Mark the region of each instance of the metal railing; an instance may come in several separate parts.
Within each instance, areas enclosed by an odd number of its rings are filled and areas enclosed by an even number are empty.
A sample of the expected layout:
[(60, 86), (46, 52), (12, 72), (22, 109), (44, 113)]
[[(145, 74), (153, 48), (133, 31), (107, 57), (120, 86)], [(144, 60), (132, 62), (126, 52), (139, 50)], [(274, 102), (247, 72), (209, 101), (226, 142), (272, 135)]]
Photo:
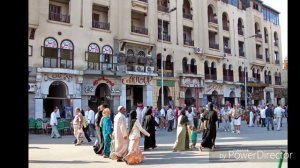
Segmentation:
[(218, 49), (219, 49), (219, 44), (213, 43), (209, 43), (209, 48)]
[(93, 28), (97, 28), (107, 30), (111, 29), (110, 28), (110, 23), (97, 21), (93, 20), (92, 22), (92, 26)]
[(144, 27), (140, 27), (132, 26), (131, 28), (131, 32), (142, 34), (148, 35), (148, 29)]
[(169, 8), (164, 6), (158, 5), (157, 7), (158, 11), (166, 12), (166, 14), (169, 10)]
[[(170, 41), (170, 35), (164, 34), (163, 35), (163, 41)], [(161, 34), (158, 34), (158, 39), (161, 40), (162, 39)]]
[(70, 15), (61, 15), (63, 14), (49, 12), (49, 20), (57, 21), (61, 22), (70, 23)]
[(191, 20), (192, 20), (193, 15), (189, 13), (183, 13), (183, 18), (185, 18)]

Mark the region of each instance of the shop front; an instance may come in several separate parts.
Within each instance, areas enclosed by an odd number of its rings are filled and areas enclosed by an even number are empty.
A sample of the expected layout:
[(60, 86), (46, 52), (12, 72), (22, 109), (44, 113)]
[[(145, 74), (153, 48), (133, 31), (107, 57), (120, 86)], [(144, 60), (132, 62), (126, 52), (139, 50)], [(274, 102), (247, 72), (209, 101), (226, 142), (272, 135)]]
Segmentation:
[(274, 93), (275, 105), (285, 105), (285, 100), (284, 95), (285, 89), (283, 88), (274, 88)]
[(224, 85), (224, 97), (222, 103), (223, 104), (229, 104), (230, 102), (231, 106), (234, 105), (239, 104), (241, 95), (241, 87), (238, 85), (226, 85), (228, 84)]
[(109, 108), (115, 112), (120, 102), (120, 78), (117, 78), (102, 76), (98, 77), (85, 77), (85, 78), (82, 89), (82, 107), (85, 111), (89, 105), (96, 113), (98, 105), (107, 105), (108, 107)]
[(189, 106), (193, 105), (196, 107), (198, 107), (202, 105), (203, 91), (203, 79), (202, 81), (201, 77), (180, 77), (180, 83), (179, 90), (180, 88), (179, 95), (179, 104), (181, 105), (186, 104), (184, 105)]
[(223, 84), (213, 83), (206, 83), (205, 88), (204, 94), (203, 96), (202, 105), (206, 105), (209, 102), (211, 102), (219, 106), (223, 103), (224, 86)]
[(152, 98), (153, 92), (153, 77), (151, 76), (138, 76), (132, 75), (130, 76), (122, 77), (121, 80), (120, 90), (121, 89), (120, 105), (126, 106), (126, 110), (129, 111), (135, 106), (139, 103), (143, 103), (144, 106), (153, 106), (153, 102)]
[(42, 69), (38, 69), (37, 78), (35, 97), (35, 118), (49, 118), (56, 105), (59, 109), (61, 118), (71, 119), (74, 115), (73, 109), (78, 106), (79, 108), (81, 105), (81, 88), (80, 84), (82, 83), (82, 78), (77, 70), (72, 72), (74, 73), (68, 74), (64, 73), (46, 72)]
[[(175, 105), (176, 96), (175, 93), (175, 89), (176, 81), (172, 80), (164, 80), (163, 83), (164, 87), (163, 88), (164, 101), (164, 105), (168, 105), (172, 106), (173, 109)], [(156, 101), (158, 109), (161, 109), (162, 97), (162, 93), (161, 88), (162, 90), (161, 83), (162, 83), (161, 79), (157, 79), (156, 82), (156, 88), (157, 86), (156, 92), (158, 96), (154, 96), (154, 99), (158, 100)]]

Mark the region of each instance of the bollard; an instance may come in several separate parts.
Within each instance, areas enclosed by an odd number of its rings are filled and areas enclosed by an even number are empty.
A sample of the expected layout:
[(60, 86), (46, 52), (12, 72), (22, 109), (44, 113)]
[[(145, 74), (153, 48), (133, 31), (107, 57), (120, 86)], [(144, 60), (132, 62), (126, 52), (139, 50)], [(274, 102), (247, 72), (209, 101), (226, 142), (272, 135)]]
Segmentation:
[(285, 152), (283, 151), (281, 151), (281, 154), (279, 160), (278, 158), (278, 163), (277, 168), (281, 168), (284, 155)]

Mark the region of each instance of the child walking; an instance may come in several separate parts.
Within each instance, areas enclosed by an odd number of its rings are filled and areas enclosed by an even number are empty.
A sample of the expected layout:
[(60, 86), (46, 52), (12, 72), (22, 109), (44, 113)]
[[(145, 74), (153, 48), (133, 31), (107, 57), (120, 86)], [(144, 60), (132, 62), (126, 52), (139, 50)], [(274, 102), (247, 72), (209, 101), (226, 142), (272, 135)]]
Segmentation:
[(191, 132), (191, 140), (192, 142), (191, 149), (195, 149), (196, 148), (197, 136), (197, 131), (196, 127), (193, 127), (192, 131)]

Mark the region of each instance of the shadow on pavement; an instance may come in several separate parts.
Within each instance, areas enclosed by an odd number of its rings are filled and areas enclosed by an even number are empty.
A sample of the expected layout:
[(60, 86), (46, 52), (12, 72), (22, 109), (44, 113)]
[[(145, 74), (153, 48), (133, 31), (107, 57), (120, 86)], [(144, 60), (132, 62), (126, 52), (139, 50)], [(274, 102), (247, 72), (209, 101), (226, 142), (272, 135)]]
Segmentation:
[(29, 160), (29, 163), (43, 163), (47, 164), (51, 163), (52, 164), (63, 164), (61, 163), (66, 164), (79, 164), (94, 163), (106, 163), (108, 162), (94, 161), (84, 161), (76, 160), (64, 161), (48, 160)]

